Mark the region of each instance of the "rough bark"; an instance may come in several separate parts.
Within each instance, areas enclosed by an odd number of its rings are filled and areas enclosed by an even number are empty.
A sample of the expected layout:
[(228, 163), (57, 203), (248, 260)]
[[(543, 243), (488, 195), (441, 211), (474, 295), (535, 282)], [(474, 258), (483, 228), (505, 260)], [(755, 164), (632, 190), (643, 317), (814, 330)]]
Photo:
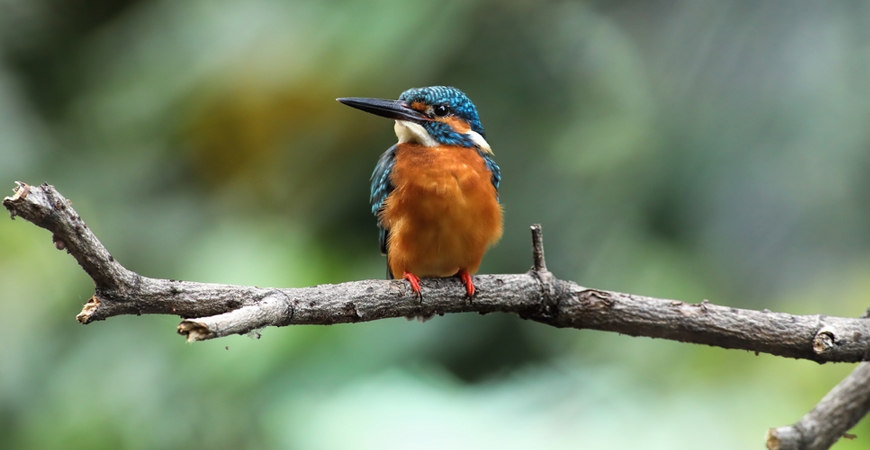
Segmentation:
[(845, 433), (865, 416), (870, 408), (870, 363), (864, 361), (851, 374), (831, 390), (816, 406), (799, 421), (792, 425), (769, 429), (767, 437), (767, 446), (769, 450), (819, 450), (828, 449), (842, 437), (855, 440), (856, 436)]
[[(758, 352), (819, 362), (858, 362), (870, 360), (870, 319), (788, 314), (715, 305), (706, 300), (696, 304), (583, 287), (571, 281), (556, 279), (546, 268), (540, 226), (532, 226), (533, 268), (525, 274), (475, 275), (476, 294), (469, 299), (459, 279), (422, 279), (423, 297), (416, 296), (405, 281), (368, 280), (299, 288), (268, 288), (202, 283), (145, 277), (123, 267), (98, 240), (67, 200), (50, 185), (32, 186), (19, 182), (12, 195), (2, 202), (13, 218), (20, 217), (50, 231), (56, 247), (71, 254), (95, 283), (95, 292), (76, 319), (84, 324), (123, 314), (172, 314), (183, 318), (176, 330), (191, 342), (252, 332), (268, 326), (321, 325), (367, 321), (398, 317), (428, 317), (450, 313), (473, 312), (484, 314), (494, 312), (515, 313), (522, 318), (561, 328), (592, 329)], [(870, 409), (870, 369), (865, 362), (796, 425), (770, 429), (767, 447), (784, 450), (827, 448)]]

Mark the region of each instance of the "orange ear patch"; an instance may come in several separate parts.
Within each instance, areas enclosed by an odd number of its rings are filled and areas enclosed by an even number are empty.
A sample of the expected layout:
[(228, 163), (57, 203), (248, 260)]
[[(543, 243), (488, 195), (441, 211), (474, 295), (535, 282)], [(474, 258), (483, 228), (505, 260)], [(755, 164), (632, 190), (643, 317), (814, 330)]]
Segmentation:
[(446, 123), (455, 131), (461, 134), (467, 134), (471, 129), (470, 125), (466, 122), (458, 117), (452, 116), (441, 118), (436, 118), (435, 120)]

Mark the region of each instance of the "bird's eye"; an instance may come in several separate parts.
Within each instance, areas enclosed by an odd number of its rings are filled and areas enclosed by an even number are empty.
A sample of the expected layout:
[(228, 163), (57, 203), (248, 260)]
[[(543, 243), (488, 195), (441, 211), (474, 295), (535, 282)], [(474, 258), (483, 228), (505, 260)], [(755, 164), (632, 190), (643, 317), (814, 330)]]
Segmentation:
[(433, 111), (436, 116), (442, 117), (448, 114), (449, 111), (446, 105), (437, 105), (433, 107)]

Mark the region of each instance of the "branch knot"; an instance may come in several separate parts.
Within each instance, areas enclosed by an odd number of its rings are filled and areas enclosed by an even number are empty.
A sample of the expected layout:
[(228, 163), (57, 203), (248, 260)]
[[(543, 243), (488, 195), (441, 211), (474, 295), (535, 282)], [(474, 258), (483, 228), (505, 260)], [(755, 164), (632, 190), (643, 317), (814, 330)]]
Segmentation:
[(834, 331), (829, 327), (825, 326), (817, 332), (813, 339), (812, 344), (814, 352), (820, 355), (828, 351), (836, 346), (837, 340)]

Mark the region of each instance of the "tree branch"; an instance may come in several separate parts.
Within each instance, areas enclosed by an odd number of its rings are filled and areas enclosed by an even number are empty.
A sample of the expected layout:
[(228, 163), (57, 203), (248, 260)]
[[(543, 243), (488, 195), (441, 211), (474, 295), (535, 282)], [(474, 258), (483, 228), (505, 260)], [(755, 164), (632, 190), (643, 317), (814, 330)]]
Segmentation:
[(767, 437), (767, 449), (772, 450), (819, 450), (828, 449), (843, 436), (854, 440), (855, 436), (844, 434), (858, 423), (870, 410), (870, 363), (865, 362), (858, 365), (853, 372), (836, 386), (808, 413), (798, 422), (792, 425), (769, 429)]
[(71, 254), (95, 283), (95, 292), (77, 317), (80, 322), (87, 323), (123, 314), (174, 314), (186, 319), (177, 328), (192, 341), (245, 333), (268, 326), (347, 323), (398, 317), (430, 316), (464, 312), (490, 313), (499, 312), (515, 313), (524, 318), (557, 327), (600, 330), (766, 353), (821, 362), (855, 362), (867, 360), (870, 352), (870, 320), (859, 318), (842, 318), (819, 315), (795, 315), (718, 306), (706, 301), (694, 304), (583, 287), (573, 282), (556, 279), (546, 268), (539, 225), (533, 227), (535, 268), (524, 274), (482, 275), (474, 277), (478, 292), (471, 301), (465, 296), (459, 279), (424, 279), (425, 295), (422, 303), (403, 280), (368, 280), (310, 287), (281, 289), (202, 283), (144, 277), (123, 267), (102, 245), (63, 196), (47, 184), (34, 187), (19, 182), (12, 195), (2, 202), (13, 217), (18, 216), (52, 232), (55, 245)]
[[(481, 275), (473, 278), (478, 292), (469, 300), (458, 278), (423, 279), (424, 298), (422, 302), (403, 280), (368, 280), (300, 288), (267, 288), (191, 282), (144, 277), (121, 266), (103, 246), (64, 197), (48, 184), (34, 187), (18, 182), (13, 194), (2, 202), (13, 218), (20, 217), (50, 231), (56, 247), (71, 254), (95, 283), (95, 292), (76, 319), (85, 324), (123, 314), (174, 314), (183, 318), (177, 329), (189, 342), (254, 332), (266, 326), (329, 324), (369, 321), (387, 318), (442, 315), (446, 313), (475, 312), (479, 313), (504, 312), (556, 327), (599, 330), (765, 353), (820, 362), (856, 362), (870, 360), (870, 321), (866, 318), (843, 318), (820, 315), (800, 315), (717, 306), (706, 300), (696, 304), (588, 288), (569, 281), (556, 279), (546, 268), (540, 224), (532, 226), (534, 268), (525, 274)], [(782, 450), (811, 450), (828, 448), (870, 410), (870, 363), (863, 363), (823, 399), (817, 407), (796, 424), (768, 431), (768, 448)]]

